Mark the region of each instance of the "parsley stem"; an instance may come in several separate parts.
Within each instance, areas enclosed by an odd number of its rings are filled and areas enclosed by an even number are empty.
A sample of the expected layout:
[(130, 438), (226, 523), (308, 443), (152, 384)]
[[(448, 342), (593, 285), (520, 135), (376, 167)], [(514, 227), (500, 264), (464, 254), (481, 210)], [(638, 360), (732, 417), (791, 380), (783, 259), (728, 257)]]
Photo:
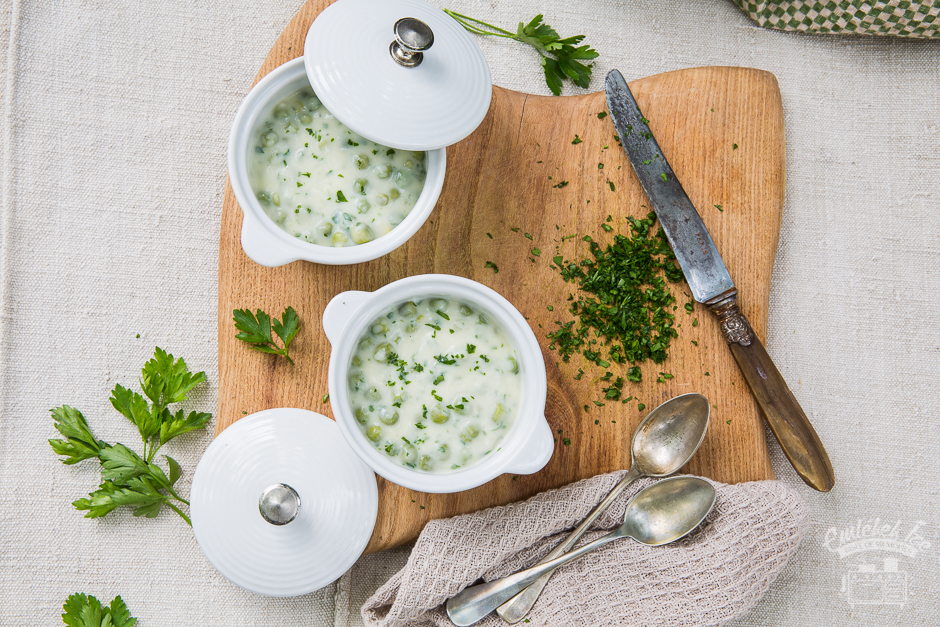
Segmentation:
[[(476, 34), (487, 36), (495, 36), (514, 39), (516, 38), (516, 34), (487, 23), (468, 16), (460, 14), (448, 9), (444, 9), (444, 12), (452, 17), (462, 25), (465, 29)], [(492, 31), (486, 31), (470, 23), (470, 22), (484, 26)]]
[[(158, 440), (156, 440), (151, 442), (151, 449), (149, 454), (144, 458), (149, 464), (153, 459), (157, 451), (162, 447), (162, 443), (158, 444)], [(146, 452), (146, 442), (145, 444), (145, 454)]]
[(182, 511), (167, 500), (165, 504), (181, 516), (187, 523), (192, 528), (192, 523), (189, 517), (185, 515)]

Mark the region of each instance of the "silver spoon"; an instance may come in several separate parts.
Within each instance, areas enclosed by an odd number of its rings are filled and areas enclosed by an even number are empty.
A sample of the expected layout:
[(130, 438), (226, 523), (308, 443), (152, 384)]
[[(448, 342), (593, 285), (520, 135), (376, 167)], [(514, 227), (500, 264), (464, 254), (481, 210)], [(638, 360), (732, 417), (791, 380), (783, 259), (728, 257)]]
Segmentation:
[[(596, 520), (630, 484), (642, 477), (664, 477), (676, 472), (689, 461), (701, 444), (708, 426), (710, 411), (710, 406), (706, 398), (700, 394), (690, 393), (670, 399), (653, 410), (638, 426), (633, 435), (631, 447), (631, 469), (623, 478), (566, 539), (541, 560), (540, 565), (567, 552)], [(529, 612), (552, 575), (551, 571), (538, 579), (522, 592), (499, 607), (497, 612), (503, 620), (512, 624), (521, 621)]]
[(628, 502), (623, 524), (614, 531), (560, 557), (501, 579), (467, 588), (447, 601), (446, 612), (454, 624), (460, 627), (472, 625), (542, 575), (605, 544), (624, 537), (630, 537), (643, 544), (657, 546), (673, 542), (685, 536), (698, 526), (713, 509), (717, 494), (713, 486), (705, 480), (690, 476), (680, 476), (662, 480), (642, 490)]

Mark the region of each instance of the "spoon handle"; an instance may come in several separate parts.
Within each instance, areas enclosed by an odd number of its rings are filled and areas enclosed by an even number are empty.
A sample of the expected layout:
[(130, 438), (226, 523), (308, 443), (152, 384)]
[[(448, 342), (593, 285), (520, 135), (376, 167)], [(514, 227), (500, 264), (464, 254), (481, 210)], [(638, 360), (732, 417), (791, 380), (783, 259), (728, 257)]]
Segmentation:
[(459, 627), (466, 627), (480, 620), (504, 602), (515, 595), (541, 576), (605, 544), (625, 536), (623, 531), (619, 528), (612, 532), (559, 557), (549, 561), (518, 572), (512, 575), (486, 583), (468, 587), (447, 601), (446, 606), (447, 613), (452, 622)]
[[(638, 479), (644, 476), (634, 463), (628, 473), (570, 534), (570, 535), (541, 560), (538, 564), (543, 564), (566, 553), (598, 518), (608, 509), (613, 502), (627, 487)], [(523, 619), (529, 612), (553, 574), (553, 569), (537, 579), (524, 590), (501, 606), (497, 608), (498, 615), (508, 623), (513, 624)]]

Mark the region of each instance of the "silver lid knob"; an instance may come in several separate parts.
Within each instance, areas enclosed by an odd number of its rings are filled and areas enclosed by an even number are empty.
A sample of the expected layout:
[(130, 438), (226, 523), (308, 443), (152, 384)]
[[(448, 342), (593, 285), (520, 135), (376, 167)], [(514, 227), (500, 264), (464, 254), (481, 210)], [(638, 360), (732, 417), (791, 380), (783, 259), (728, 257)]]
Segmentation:
[(434, 39), (433, 33), (428, 25), (420, 20), (411, 17), (399, 19), (394, 26), (395, 40), (390, 45), (389, 50), (392, 57), (398, 64), (407, 67), (416, 67), (423, 61), (423, 51), (427, 50), (433, 45)]
[(262, 516), (269, 523), (278, 526), (285, 525), (293, 520), (298, 514), (301, 503), (298, 493), (292, 488), (285, 484), (278, 483), (270, 486), (263, 491), (259, 500), (259, 509)]

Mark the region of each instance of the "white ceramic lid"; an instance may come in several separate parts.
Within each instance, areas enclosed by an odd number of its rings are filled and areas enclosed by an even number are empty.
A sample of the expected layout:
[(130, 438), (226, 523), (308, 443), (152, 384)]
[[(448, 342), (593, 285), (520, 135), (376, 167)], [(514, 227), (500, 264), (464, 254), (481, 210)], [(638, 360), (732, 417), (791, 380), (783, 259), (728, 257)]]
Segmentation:
[[(304, 51), (305, 67), (311, 86), (328, 110), (353, 131), (380, 144), (407, 150), (431, 150), (454, 144), (469, 135), (485, 117), (492, 96), (492, 81), (488, 66), (481, 50), (468, 32), (443, 11), (420, 0), (340, 0), (320, 13), (308, 31)], [(393, 59), (389, 49), (395, 39), (394, 26), (400, 18), (415, 18), (425, 23), (433, 33), (433, 45), (423, 53), (423, 61), (416, 67), (403, 67)]]
[[(334, 421), (314, 412), (283, 407), (246, 416), (222, 432), (207, 449), (196, 470), (191, 489), (191, 519), (198, 544), (214, 567), (233, 583), (258, 594), (281, 597), (302, 595), (321, 588), (336, 580), (352, 566), (369, 542), (377, 516), (378, 496), (375, 475), (349, 448)], [(294, 519), (279, 527), (264, 520), (259, 509), (259, 499), (266, 489), (277, 483), (289, 485), (300, 497), (300, 507)]]

